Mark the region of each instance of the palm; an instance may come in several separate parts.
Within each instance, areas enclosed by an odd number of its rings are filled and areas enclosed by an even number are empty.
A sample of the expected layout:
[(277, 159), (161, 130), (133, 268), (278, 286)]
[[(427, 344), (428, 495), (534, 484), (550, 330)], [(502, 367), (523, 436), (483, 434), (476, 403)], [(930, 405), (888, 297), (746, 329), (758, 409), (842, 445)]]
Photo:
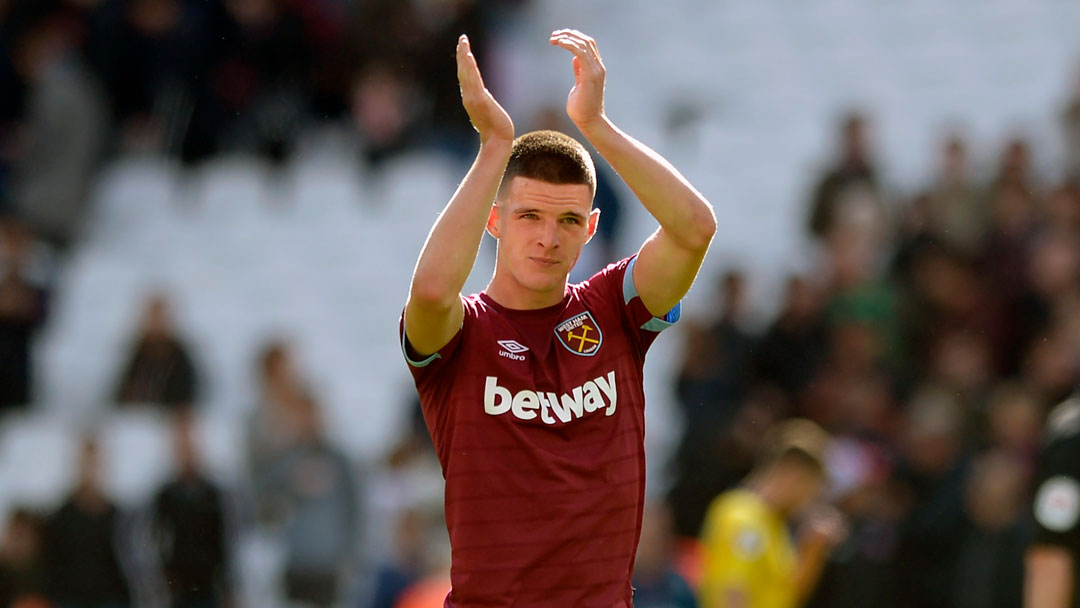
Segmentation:
[(575, 30), (560, 30), (553, 33), (550, 39), (551, 44), (562, 47), (574, 54), (572, 65), (575, 78), (575, 84), (568, 95), (566, 107), (568, 116), (579, 126), (589, 124), (604, 114), (603, 102), (604, 84), (606, 71), (593, 39)]
[(462, 98), (462, 102), (474, 127), (480, 135), (483, 142), (494, 138), (513, 140), (514, 134), (513, 124), (508, 114), (485, 87), (476, 61), (473, 55), (467, 38), (463, 35), (459, 41), (457, 52), (458, 77)]

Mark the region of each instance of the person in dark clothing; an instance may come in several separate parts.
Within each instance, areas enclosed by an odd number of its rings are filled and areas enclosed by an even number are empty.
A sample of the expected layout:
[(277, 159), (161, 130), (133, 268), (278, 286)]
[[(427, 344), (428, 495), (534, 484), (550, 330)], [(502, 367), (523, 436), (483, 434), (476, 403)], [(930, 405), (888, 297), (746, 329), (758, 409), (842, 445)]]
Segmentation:
[(167, 585), (172, 608), (209, 608), (225, 605), (230, 595), (227, 528), (224, 498), (221, 491), (201, 472), (194, 442), (192, 414), (186, 412), (177, 414), (174, 421), (174, 445), (178, 470), (177, 475), (159, 490), (153, 502), (152, 529), (163, 578)]
[(217, 151), (217, 139), (222, 119), (211, 93), (212, 79), (207, 77), (222, 53), (224, 12), (220, 2), (188, 2), (180, 0), (102, 0), (88, 20), (87, 58), (108, 92), (114, 121), (119, 128), (122, 148), (148, 149), (169, 154), (180, 154), (187, 162), (199, 160)]
[(1034, 538), (1025, 557), (1025, 605), (1029, 608), (1080, 608), (1080, 399), (1074, 395), (1056, 407), (1050, 415), (1047, 425), (1046, 441), (1041, 454), (1032, 511), (1035, 527)]
[(117, 403), (145, 403), (158, 404), (171, 409), (186, 408), (192, 406), (196, 396), (198, 377), (191, 357), (185, 345), (176, 335), (170, 313), (168, 301), (162, 294), (156, 294), (147, 300), (141, 331), (120, 380), (115, 396)]
[(117, 540), (120, 535), (121, 515), (104, 491), (101, 483), (99, 447), (94, 439), (87, 439), (81, 447), (79, 462), (79, 479), (75, 491), (49, 519), (46, 527), (45, 542), (46, 585), (48, 597), (60, 608), (125, 608), (131, 605), (129, 586), (120, 564)]
[(41, 285), (33, 282), (26, 271), (31, 240), (24, 227), (12, 218), (0, 218), (0, 414), (13, 407), (24, 407), (31, 401), (32, 377), (32, 344), (34, 336), (46, 319), (47, 290)]
[(814, 378), (816, 372), (825, 357), (827, 331), (821, 309), (820, 298), (808, 280), (799, 276), (792, 276), (788, 281), (783, 307), (778, 317), (769, 327), (754, 350), (753, 357), (754, 375), (759, 381), (774, 384), (784, 390), (790, 400), (794, 401), (800, 393)]
[(689, 584), (675, 568), (675, 537), (670, 513), (666, 505), (658, 504), (646, 508), (643, 517), (642, 532), (637, 551), (633, 579), (634, 591), (634, 607), (639, 608), (697, 608), (698, 602)]
[(342, 575), (351, 565), (357, 540), (358, 508), (357, 482), (347, 457), (324, 436), (322, 418), (318, 403), (307, 393), (296, 405), (297, 442), (278, 455), (267, 467), (265, 486), (281, 507), (286, 549), (286, 559), (283, 584), (286, 595), (292, 601), (323, 607), (335, 605), (341, 591)]
[(809, 230), (812, 235), (821, 238), (828, 237), (838, 216), (847, 213), (846, 208), (865, 200), (879, 208), (881, 203), (877, 180), (877, 172), (870, 154), (866, 131), (867, 127), (865, 117), (853, 111), (843, 118), (840, 130), (840, 156), (835, 165), (826, 172), (815, 187), (810, 202)]
[[(746, 385), (755, 337), (741, 326), (746, 304), (745, 276), (735, 269), (724, 273), (719, 285), (723, 306), (719, 319), (709, 326), (690, 328), (676, 385), (676, 392), (684, 423), (684, 429), (673, 459), (675, 478), (668, 496), (677, 535), (695, 538), (707, 506), (717, 494), (738, 481), (745, 472), (741, 465), (734, 465), (742, 451), (730, 445), (739, 442), (740, 417), (751, 420), (759, 410), (745, 407)], [(747, 400), (772, 400), (772, 396), (759, 393)], [(728, 478), (725, 473), (735, 470), (735, 478)]]
[(917, 394), (908, 409), (904, 441), (905, 453), (896, 473), (900, 501), (905, 503), (905, 513), (899, 524), (900, 539), (894, 564), (896, 579), (905, 583), (897, 586), (897, 605), (913, 608), (950, 608), (952, 599), (950, 585), (955, 578), (959, 548), (963, 540), (964, 526), (964, 489), (969, 469), (968, 461), (962, 441), (962, 419), (958, 404), (947, 394), (931, 391)]
[(990, 451), (975, 461), (966, 489), (966, 533), (959, 547), (951, 608), (1007, 608), (1021, 605), (1023, 593), (1023, 554), (1030, 534), (1023, 517), (1022, 500), (1027, 479), (1022, 465), (1011, 455), (1001, 452)]
[(35, 514), (24, 508), (16, 508), (8, 518), (3, 535), (0, 539), (0, 607), (16, 606), (21, 602), (29, 603), (35, 598), (42, 601), (41, 597), (44, 587), (44, 574), (41, 556), (42, 532), (42, 522)]

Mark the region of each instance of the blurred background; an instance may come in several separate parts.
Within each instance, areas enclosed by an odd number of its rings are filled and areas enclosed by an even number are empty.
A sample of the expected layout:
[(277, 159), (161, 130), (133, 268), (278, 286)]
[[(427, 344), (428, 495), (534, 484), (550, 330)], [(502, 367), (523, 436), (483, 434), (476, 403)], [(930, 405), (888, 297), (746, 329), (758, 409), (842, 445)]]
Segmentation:
[[(546, 44), (552, 29), (574, 26), (596, 37), (608, 70), (606, 109), (616, 123), (669, 158), (715, 204), (719, 232), (680, 323), (654, 345), (646, 369), (650, 509), (639, 560), (639, 586), (669, 572), (696, 583), (695, 537), (708, 503), (747, 474), (769, 428), (789, 416), (808, 416), (832, 432), (828, 498), (851, 518), (851, 534), (833, 555), (812, 606), (1017, 607), (1034, 461), (1048, 410), (1075, 389), (1080, 360), (1080, 4), (1050, 0), (913, 0), (908, 2), (695, 0), (0, 0), (0, 606), (442, 606), (449, 552), (442, 515), (442, 481), (398, 345), (397, 323), (422, 239), (469, 164), (478, 143), (459, 104), (452, 49), (459, 33), (469, 33), (489, 87), (512, 114), (517, 130), (569, 127), (562, 107), (572, 82), (569, 55)], [(582, 279), (608, 261), (633, 253), (655, 225), (611, 171), (601, 165), (601, 230), (574, 273)], [(466, 289), (480, 290), (491, 274), (494, 247), (488, 238)], [(685, 605), (663, 596), (650, 606)]]

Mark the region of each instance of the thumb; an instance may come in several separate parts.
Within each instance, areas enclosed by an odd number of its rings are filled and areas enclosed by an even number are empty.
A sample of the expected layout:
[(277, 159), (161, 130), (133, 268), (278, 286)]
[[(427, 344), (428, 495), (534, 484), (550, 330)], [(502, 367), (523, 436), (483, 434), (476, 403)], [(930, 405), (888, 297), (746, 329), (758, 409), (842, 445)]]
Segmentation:
[(572, 59), (572, 65), (574, 74), (576, 79), (580, 79), (581, 70), (582, 68), (580, 59), (575, 56)]

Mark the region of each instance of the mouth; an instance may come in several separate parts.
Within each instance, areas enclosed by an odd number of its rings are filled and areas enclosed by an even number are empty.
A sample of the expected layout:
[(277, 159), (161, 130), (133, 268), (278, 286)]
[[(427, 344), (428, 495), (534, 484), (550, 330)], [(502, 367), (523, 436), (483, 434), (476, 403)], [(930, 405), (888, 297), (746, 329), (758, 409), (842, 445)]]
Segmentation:
[(541, 266), (546, 268), (550, 268), (556, 266), (560, 263), (559, 260), (550, 258), (542, 257), (530, 257), (529, 259), (535, 263)]

